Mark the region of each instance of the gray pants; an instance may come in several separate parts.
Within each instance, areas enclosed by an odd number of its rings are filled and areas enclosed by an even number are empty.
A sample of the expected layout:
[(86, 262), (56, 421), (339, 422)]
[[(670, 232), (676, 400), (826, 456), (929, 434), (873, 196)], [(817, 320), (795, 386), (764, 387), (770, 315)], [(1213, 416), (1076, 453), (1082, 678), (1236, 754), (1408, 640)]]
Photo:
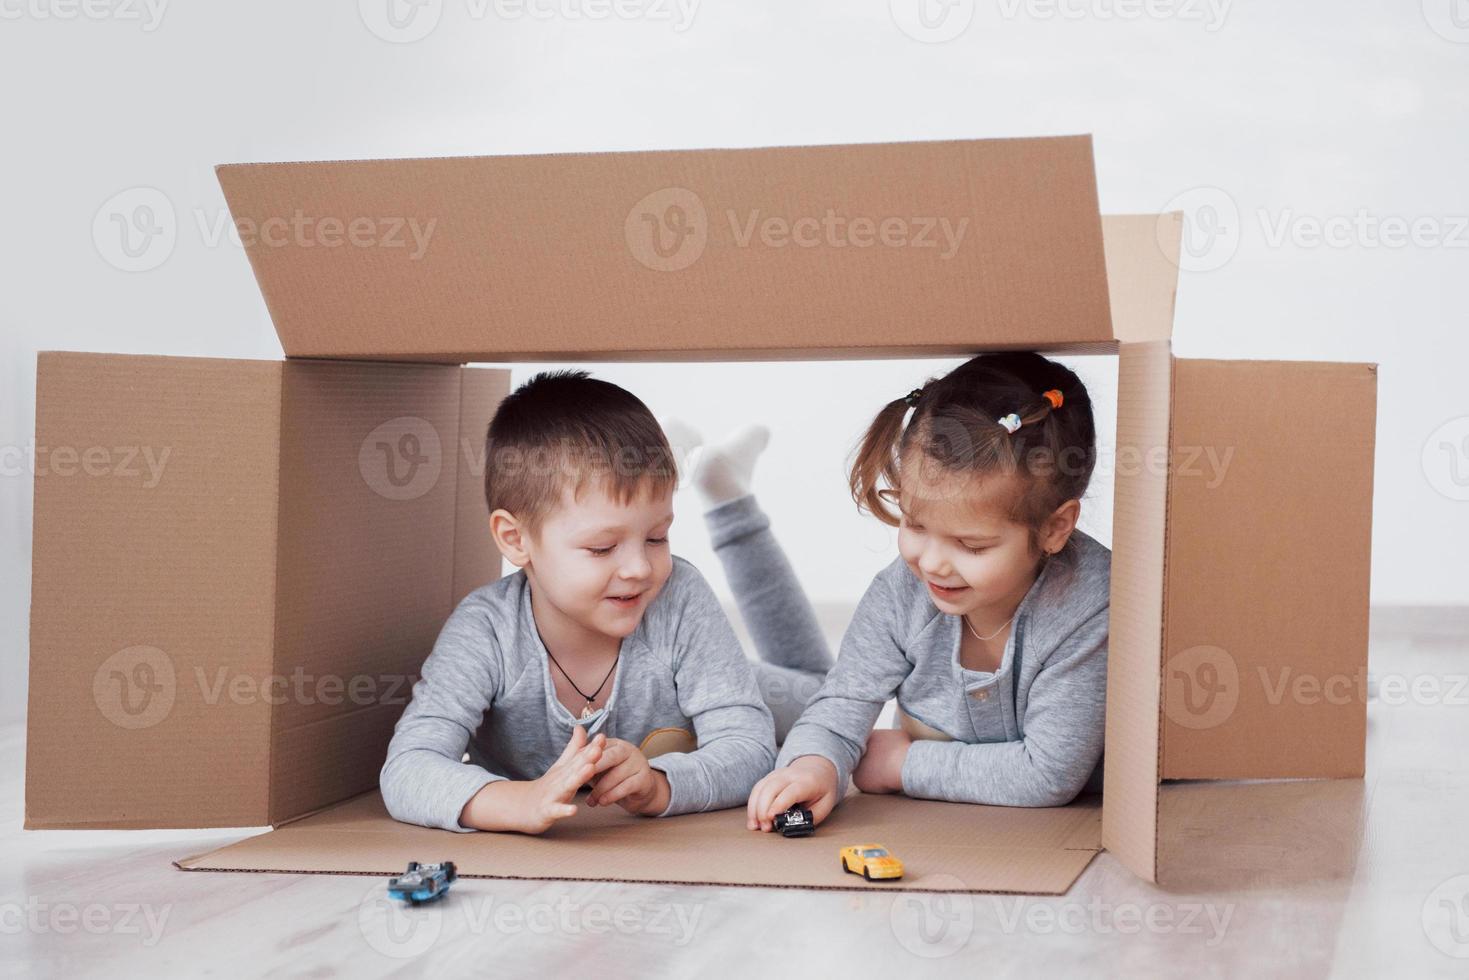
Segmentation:
[(750, 494), (718, 506), (704, 515), (714, 551), (720, 559), (740, 613), (760, 658), (754, 667), (761, 694), (774, 716), (777, 743), (782, 742), (821, 684), (834, 661), (816, 615), (787, 558), (770, 530), (770, 520)]

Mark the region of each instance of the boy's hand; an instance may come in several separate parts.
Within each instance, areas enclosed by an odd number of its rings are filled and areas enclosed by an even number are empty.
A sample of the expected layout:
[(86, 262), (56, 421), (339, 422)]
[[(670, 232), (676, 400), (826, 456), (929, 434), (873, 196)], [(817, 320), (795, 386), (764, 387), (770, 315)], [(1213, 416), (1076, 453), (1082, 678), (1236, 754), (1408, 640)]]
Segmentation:
[(838, 802), (837, 770), (829, 760), (819, 756), (800, 756), (789, 764), (766, 775), (753, 788), (747, 806), (747, 829), (765, 831), (773, 830), (775, 816), (798, 804), (803, 804), (811, 810), (814, 824), (821, 824)]
[(671, 791), (665, 774), (652, 768), (640, 748), (622, 739), (609, 739), (597, 765), (598, 776), (593, 784), (588, 801), (589, 806), (603, 806), (615, 803), (630, 813), (638, 815), (655, 816), (663, 812), (669, 804)]
[(877, 794), (902, 792), (902, 768), (913, 739), (905, 732), (897, 729), (879, 729), (870, 733), (864, 753), (853, 775), (853, 782), (861, 792)]
[(599, 734), (588, 740), (584, 727), (574, 724), (570, 740), (557, 761), (539, 779), (527, 781), (498, 780), (485, 785), (465, 806), (460, 817), (460, 825), (480, 830), (515, 831), (530, 834), (540, 834), (559, 821), (575, 814), (578, 808), (571, 801), (577, 792), (596, 772), (606, 746), (605, 735)]

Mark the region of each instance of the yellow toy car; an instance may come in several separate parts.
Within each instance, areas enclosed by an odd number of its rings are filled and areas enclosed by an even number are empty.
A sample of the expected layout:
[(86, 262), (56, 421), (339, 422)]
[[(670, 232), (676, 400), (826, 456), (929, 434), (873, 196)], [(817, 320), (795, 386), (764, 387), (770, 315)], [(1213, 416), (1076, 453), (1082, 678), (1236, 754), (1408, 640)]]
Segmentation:
[(897, 879), (903, 877), (904, 869), (901, 860), (893, 856), (880, 844), (861, 844), (843, 847), (840, 851), (842, 871), (854, 874), (861, 874), (866, 880), (889, 879)]

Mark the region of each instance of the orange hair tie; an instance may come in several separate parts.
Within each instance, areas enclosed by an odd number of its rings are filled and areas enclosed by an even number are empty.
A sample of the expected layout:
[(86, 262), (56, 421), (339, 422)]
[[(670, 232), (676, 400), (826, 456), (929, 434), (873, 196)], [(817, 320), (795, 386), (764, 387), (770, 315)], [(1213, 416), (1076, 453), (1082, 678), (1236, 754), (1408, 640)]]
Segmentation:
[(1051, 404), (1053, 410), (1058, 409), (1062, 406), (1064, 399), (1062, 392), (1056, 389), (1051, 389), (1042, 393), (1042, 397), (1046, 398)]

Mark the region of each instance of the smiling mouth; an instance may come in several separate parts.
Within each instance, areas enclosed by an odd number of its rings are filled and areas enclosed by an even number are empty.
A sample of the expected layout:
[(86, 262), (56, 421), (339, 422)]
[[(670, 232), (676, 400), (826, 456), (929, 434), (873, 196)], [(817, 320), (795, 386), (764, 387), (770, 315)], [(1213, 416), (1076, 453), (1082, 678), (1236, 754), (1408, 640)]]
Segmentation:
[(952, 596), (968, 590), (969, 586), (945, 587), (929, 581), (927, 584), (932, 591), (942, 596)]
[(622, 606), (629, 606), (634, 604), (641, 599), (643, 593), (635, 593), (626, 595), (605, 597), (610, 601)]

